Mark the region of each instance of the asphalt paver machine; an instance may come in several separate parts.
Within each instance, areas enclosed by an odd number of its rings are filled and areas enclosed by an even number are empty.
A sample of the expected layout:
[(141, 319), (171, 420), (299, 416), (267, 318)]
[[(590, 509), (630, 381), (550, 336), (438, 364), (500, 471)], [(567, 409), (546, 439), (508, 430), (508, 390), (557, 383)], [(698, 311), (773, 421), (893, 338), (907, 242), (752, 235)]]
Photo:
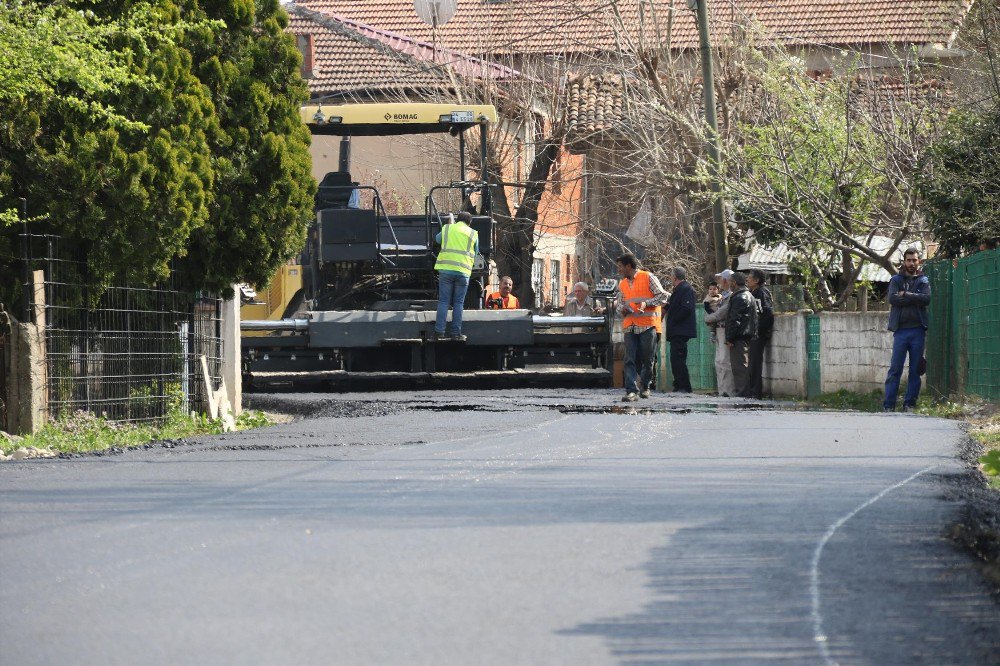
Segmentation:
[[(313, 135), (341, 136), (339, 171), (327, 173), (319, 183), (313, 223), (301, 259), (304, 288), (285, 306), (283, 319), (241, 321), (244, 368), (250, 379), (257, 374), (322, 371), (440, 373), (515, 369), (528, 363), (553, 362), (601, 368), (610, 364), (610, 324), (606, 318), (535, 317), (530, 310), (483, 310), (483, 292), (488, 284), (496, 237), (489, 184), (484, 180), (489, 127), (498, 121), (496, 109), (490, 105), (369, 103), (302, 107), (301, 114)], [(436, 164), (440, 171), (452, 170), (457, 178), (427, 188), (422, 214), (392, 214), (376, 184), (356, 182), (350, 174), (350, 138), (436, 134), (457, 144), (453, 166)], [(436, 234), (460, 209), (470, 213), (479, 238), (479, 252), (470, 281), (463, 320), (465, 342), (433, 340), (437, 301)], [(470, 154), (479, 156), (471, 178), (467, 164)], [(469, 138), (479, 142), (470, 151)]]

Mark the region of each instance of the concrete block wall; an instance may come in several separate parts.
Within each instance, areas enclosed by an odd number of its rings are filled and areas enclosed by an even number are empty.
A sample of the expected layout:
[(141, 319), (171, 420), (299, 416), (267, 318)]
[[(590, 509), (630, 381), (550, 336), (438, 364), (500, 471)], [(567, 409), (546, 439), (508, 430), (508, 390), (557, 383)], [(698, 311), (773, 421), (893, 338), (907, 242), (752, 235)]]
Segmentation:
[(771, 342), (765, 355), (764, 376), (764, 392), (776, 396), (806, 397), (806, 372), (807, 368), (806, 347), (806, 333), (805, 316), (801, 314), (777, 314), (775, 318), (775, 327)]
[(892, 334), (887, 330), (888, 312), (838, 312), (820, 314), (821, 376), (821, 391), (825, 393), (844, 389), (863, 393), (883, 389), (892, 351)]

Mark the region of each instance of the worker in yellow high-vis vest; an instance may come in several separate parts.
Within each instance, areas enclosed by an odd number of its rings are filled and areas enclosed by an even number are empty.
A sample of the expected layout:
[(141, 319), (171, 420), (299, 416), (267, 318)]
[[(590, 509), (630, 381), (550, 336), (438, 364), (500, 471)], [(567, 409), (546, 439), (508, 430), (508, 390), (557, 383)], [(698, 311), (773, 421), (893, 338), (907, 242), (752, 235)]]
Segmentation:
[[(471, 228), (472, 217), (467, 211), (456, 214), (454, 223), (445, 224), (435, 238), (441, 247), (435, 266), (439, 280), (439, 295), (434, 335), (436, 339), (448, 339), (465, 342), (466, 337), (461, 333), (464, 302), (476, 256), (479, 250), (477, 231)], [(452, 311), (451, 322), (447, 320), (449, 307)]]
[(622, 279), (619, 284), (621, 299), (618, 309), (623, 316), (622, 322), (625, 352), (624, 367), (624, 379), (626, 394), (622, 401), (629, 402), (649, 397), (655, 351), (656, 336), (661, 330), (661, 305), (668, 302), (669, 296), (655, 275), (638, 268), (638, 261), (632, 254), (625, 254), (617, 259), (617, 268)]

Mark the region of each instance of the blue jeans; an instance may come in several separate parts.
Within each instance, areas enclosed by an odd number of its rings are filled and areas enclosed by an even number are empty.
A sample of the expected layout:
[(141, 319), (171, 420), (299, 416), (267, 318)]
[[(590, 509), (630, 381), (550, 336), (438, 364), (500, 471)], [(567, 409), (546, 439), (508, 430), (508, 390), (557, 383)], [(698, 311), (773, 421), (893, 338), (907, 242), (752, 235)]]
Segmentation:
[(439, 272), (439, 293), (435, 329), (437, 333), (442, 335), (446, 333), (446, 324), (449, 307), (453, 310), (451, 324), (448, 328), (447, 334), (456, 336), (461, 334), (463, 312), (464, 308), (464, 302), (470, 281), (469, 277), (453, 273)]
[(890, 366), (885, 384), (885, 396), (883, 406), (887, 409), (895, 409), (900, 381), (907, 353), (909, 357), (909, 368), (907, 388), (904, 398), (904, 406), (911, 407), (915, 405), (921, 388), (921, 378), (919, 372), (919, 363), (924, 354), (926, 331), (921, 327), (899, 329), (894, 333), (893, 348)]
[(626, 393), (637, 393), (649, 389), (652, 376), (656, 334), (655, 329), (651, 328), (639, 334), (627, 332), (624, 333), (625, 356), (624, 363), (624, 381)]

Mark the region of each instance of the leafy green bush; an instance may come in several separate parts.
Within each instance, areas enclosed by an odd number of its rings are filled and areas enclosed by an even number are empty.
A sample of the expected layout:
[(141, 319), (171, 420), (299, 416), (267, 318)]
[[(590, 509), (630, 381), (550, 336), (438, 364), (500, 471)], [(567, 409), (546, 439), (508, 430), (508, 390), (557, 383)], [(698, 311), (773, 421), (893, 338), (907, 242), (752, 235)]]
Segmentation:
[[(7, 454), (16, 448), (30, 446), (71, 453), (101, 450), (113, 447), (135, 447), (155, 440), (178, 439), (203, 435), (221, 434), (223, 430), (223, 421), (199, 414), (185, 414), (177, 402), (171, 409), (166, 419), (160, 424), (140, 424), (116, 422), (81, 411), (66, 415), (45, 426), (35, 434), (26, 437), (16, 443), (0, 438), (0, 450)], [(273, 422), (265, 413), (257, 411), (246, 411), (236, 418), (236, 426), (238, 430), (270, 426)]]

